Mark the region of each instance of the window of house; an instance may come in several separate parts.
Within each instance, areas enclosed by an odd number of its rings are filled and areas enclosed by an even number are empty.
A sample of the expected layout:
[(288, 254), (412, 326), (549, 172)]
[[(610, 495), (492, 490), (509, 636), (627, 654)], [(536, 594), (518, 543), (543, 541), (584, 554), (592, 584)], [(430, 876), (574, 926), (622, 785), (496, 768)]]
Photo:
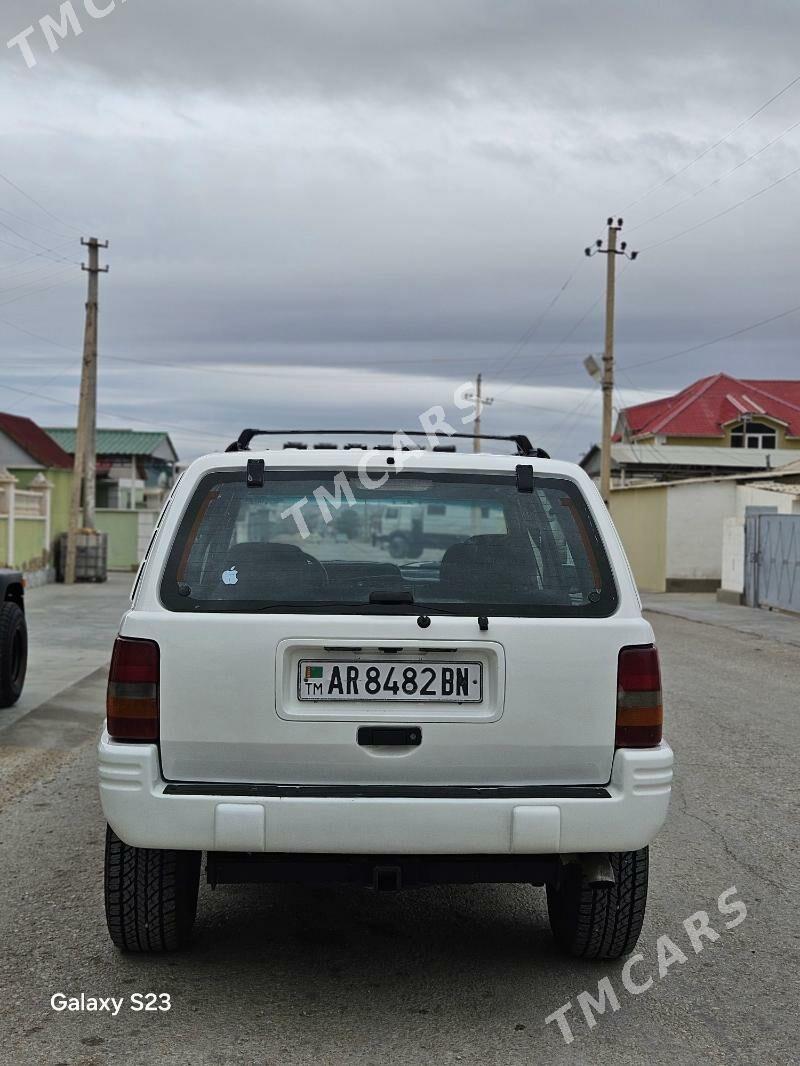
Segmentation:
[(746, 421), (733, 428), (731, 435), (731, 446), (735, 448), (764, 449), (775, 448), (777, 444), (777, 432), (775, 428), (767, 424), (755, 421)]

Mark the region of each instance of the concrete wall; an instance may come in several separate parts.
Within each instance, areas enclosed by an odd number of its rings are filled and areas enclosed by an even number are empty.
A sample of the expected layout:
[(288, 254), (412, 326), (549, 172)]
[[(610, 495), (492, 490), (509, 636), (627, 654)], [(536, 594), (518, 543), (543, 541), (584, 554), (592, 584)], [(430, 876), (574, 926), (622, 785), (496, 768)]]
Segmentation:
[(633, 488), (612, 490), (610, 504), (611, 514), (626, 550), (638, 587), (643, 591), (662, 592), (666, 590), (667, 528), (667, 494), (669, 490), (665, 487), (650, 488)]
[(15, 567), (24, 571), (37, 570), (44, 567), (47, 563), (49, 555), (49, 550), (46, 554), (44, 541), (45, 535), (45, 521), (43, 517), (24, 517), (17, 515), (15, 523), (15, 543), (14, 547)]
[(739, 485), (737, 496), (736, 516), (744, 517), (747, 506), (777, 508), (777, 513), (787, 514), (800, 513), (800, 494), (797, 495), (759, 488), (757, 484)]
[(721, 586), (720, 591), (723, 595), (718, 594), (718, 598), (728, 602), (740, 603), (744, 589), (745, 524), (742, 517), (732, 516), (723, 520), (723, 537), (721, 561)]
[(695, 590), (713, 590), (720, 586), (724, 519), (736, 513), (736, 483), (731, 480), (692, 484), (673, 483), (668, 492), (666, 531), (666, 586), (668, 591)]
[(14, 560), (8, 558), (8, 516), (0, 516), (0, 566), (27, 571), (37, 570), (46, 564), (44, 539), (45, 525), (44, 518), (17, 515), (14, 525)]
[(745, 563), (745, 516), (747, 507), (777, 508), (777, 514), (800, 514), (800, 495), (760, 488), (757, 483), (737, 485), (735, 514), (723, 521), (723, 538), (721, 558), (721, 586), (717, 595), (722, 602), (744, 603)]
[[(51, 557), (55, 558), (55, 546), (61, 533), (66, 532), (68, 528), (72, 477), (72, 470), (56, 469), (51, 468), (41, 471), (53, 485), (50, 502), (51, 510)], [(27, 489), (39, 471), (34, 469), (26, 468), (11, 468), (10, 472), (18, 479), (18, 489)]]
[(139, 559), (138, 552), (138, 515), (136, 511), (120, 509), (96, 509), (96, 523), (98, 530), (108, 533), (108, 570), (134, 571), (137, 567)]
[(732, 480), (692, 484), (677, 482), (668, 486), (619, 488), (611, 493), (611, 512), (629, 558), (639, 589), (651, 592), (676, 591), (712, 591), (720, 586), (722, 574), (724, 520), (737, 514), (737, 485)]
[(144, 510), (98, 508), (96, 512), (97, 529), (108, 533), (108, 568), (112, 570), (135, 571), (147, 550), (159, 513), (158, 511)]
[[(158, 511), (108, 508), (98, 508), (96, 513), (98, 530), (109, 533), (109, 569), (129, 571), (136, 569), (146, 549), (158, 515)], [(72, 470), (48, 469), (42, 471), (53, 486), (50, 499), (51, 511), (51, 532), (50, 557), (54, 559), (59, 536), (68, 530), (72, 477)], [(34, 562), (42, 555), (43, 526), (39, 520), (37, 530), (32, 529), (36, 520), (27, 520), (17, 515), (15, 553), (18, 568), (29, 561)], [(17, 489), (27, 489), (40, 471), (27, 467), (16, 467), (9, 470), (17, 479)], [(4, 559), (7, 549), (7, 532), (4, 518), (0, 522), (0, 563)]]
[(761, 488), (755, 483), (740, 485), (734, 479), (691, 483), (678, 482), (656, 487), (631, 487), (612, 491), (611, 512), (629, 558), (639, 588), (644, 591), (712, 591), (720, 589), (737, 603), (744, 587), (744, 515), (747, 506), (775, 507), (782, 514), (800, 513), (800, 495)]

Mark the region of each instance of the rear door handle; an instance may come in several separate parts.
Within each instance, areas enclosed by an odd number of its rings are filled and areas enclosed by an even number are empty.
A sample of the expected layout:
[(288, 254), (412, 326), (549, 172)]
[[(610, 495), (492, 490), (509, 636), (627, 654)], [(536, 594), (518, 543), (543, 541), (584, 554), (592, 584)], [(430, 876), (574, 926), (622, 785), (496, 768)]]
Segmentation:
[(357, 741), (360, 746), (420, 746), (422, 739), (422, 735), (420, 727), (386, 727), (362, 726), (357, 729)]

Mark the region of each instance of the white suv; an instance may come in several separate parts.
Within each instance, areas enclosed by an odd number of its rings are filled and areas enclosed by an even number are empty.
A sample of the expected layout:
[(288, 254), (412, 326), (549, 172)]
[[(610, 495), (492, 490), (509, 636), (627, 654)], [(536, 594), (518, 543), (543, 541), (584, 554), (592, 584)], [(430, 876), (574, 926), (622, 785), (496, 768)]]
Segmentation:
[[(136, 582), (112, 655), (106, 727), (99, 744), (100, 794), (108, 825), (105, 874), (106, 911), (111, 939), (124, 951), (161, 951), (186, 945), (195, 920), (202, 852), (209, 883), (336, 881), (389, 889), (439, 883), (517, 882), (546, 886), (552, 934), (565, 951), (588, 958), (616, 958), (634, 948), (642, 924), (648, 883), (648, 845), (665, 821), (671, 788), (673, 754), (663, 739), (658, 657), (619, 538), (594, 484), (577, 466), (548, 459), (520, 436), (517, 456), (358, 447), (246, 450), (256, 431), (245, 431), (232, 451), (201, 457), (185, 472), (169, 499)], [(437, 519), (437, 538), (408, 541), (408, 558), (397, 558), (377, 536), (387, 512), (410, 504)]]

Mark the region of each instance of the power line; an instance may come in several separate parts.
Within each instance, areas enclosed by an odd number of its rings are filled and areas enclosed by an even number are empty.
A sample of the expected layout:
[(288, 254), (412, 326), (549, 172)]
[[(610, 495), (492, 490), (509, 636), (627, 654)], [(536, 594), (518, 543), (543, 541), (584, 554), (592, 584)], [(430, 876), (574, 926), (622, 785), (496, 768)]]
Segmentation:
[[(698, 351), (796, 313), (800, 310), (800, 305), (708, 341), (663, 356), (622, 366), (621, 371), (654, 364)], [(221, 371), (217, 368), (170, 362), (138, 359), (131, 357), (109, 355), (107, 358), (115, 361), (184, 371), (189, 370), (202, 373), (219, 375)], [(602, 298), (602, 292), (572, 325), (557, 343), (540, 362), (550, 358), (576, 331), (598, 305)], [(5, 319), (0, 319), (1, 323), (46, 343), (72, 353), (75, 349)], [(264, 368), (250, 370), (226, 368), (223, 373), (251, 378), (278, 376), (286, 376), (286, 372)], [(56, 287), (52, 285), (44, 289), (38, 289), (6, 301), (6, 303)], [(505, 392), (521, 383), (534, 372), (532, 367), (529, 373), (507, 388)], [(504, 400), (504, 393), (496, 398), (512, 404), (516, 401)], [(534, 405), (527, 405), (517, 402), (518, 406), (527, 406), (538, 410)], [(446, 361), (461, 362), (461, 358), (454, 358)], [(436, 362), (436, 359), (425, 359), (425, 363)], [(176, 427), (188, 432), (188, 427)], [(569, 373), (575, 372), (570, 368)]]
[(642, 221), (633, 226), (629, 232), (637, 230), (661, 218), (694, 199), (709, 189), (725, 180), (743, 166), (757, 157), (800, 125), (800, 119), (792, 124), (756, 151), (742, 160), (729, 170), (674, 204)]
[[(794, 314), (800, 312), (800, 305), (779, 313), (735, 330), (723, 335), (690, 347), (679, 350), (666, 355), (621, 366), (619, 370), (627, 370), (649, 365), (676, 358), (685, 354), (689, 354), (753, 330), (761, 326)], [(572, 367), (559, 370), (550, 370), (549, 376), (569, 375), (575, 372), (576, 367)]]
[[(61, 285), (66, 283), (66, 278), (62, 276), (60, 280), (57, 280), (50, 284), (43, 287), (31, 289), (30, 291), (24, 292), (5, 300), (0, 300), (0, 306), (4, 306), (22, 299), (28, 298), (30, 296), (43, 294)], [(73, 275), (72, 269), (62, 272), (65, 274)]]
[[(293, 369), (282, 370), (263, 367), (250, 370), (227, 367), (223, 368), (186, 363), (150, 360), (110, 354), (105, 354), (104, 359), (160, 368), (211, 374), (218, 378), (220, 374), (255, 378), (293, 376), (297, 372)], [(77, 351), (77, 346), (73, 347), (52, 339), (6, 319), (0, 318), (0, 323), (38, 340), (73, 354)], [(462, 358), (443, 359), (439, 360), (434, 357), (418, 360), (426, 365), (445, 362), (464, 363)], [(315, 364), (317, 369), (342, 369), (338, 366)], [(415, 360), (403, 360), (403, 366), (415, 364)], [(384, 368), (380, 363), (373, 368), (379, 371)], [(482, 359), (486, 357), (476, 355), (470, 359)]]
[[(38, 253), (33, 252), (29, 249), (25, 249), (4, 240), (1, 242), (20, 251), (25, 251), (26, 255), (23, 258), (14, 260), (0, 265), (0, 270), (5, 271), (12, 270), (24, 263), (35, 257)], [(64, 248), (74, 245), (74, 238), (70, 238), (55, 245), (53, 252), (56, 256), (60, 257)]]
[[(47, 255), (42, 252), (37, 252), (33, 251), (29, 248), (15, 244), (0, 237), (0, 243), (19, 251), (25, 252), (29, 257), (36, 256), (43, 258), (50, 259), (56, 262), (62, 262), (69, 263), (73, 265), (80, 265), (77, 260), (71, 260), (54, 251), (52, 255)], [(46, 251), (53, 251), (50, 248)]]
[[(10, 327), (30, 336), (35, 339), (45, 342), (53, 346), (66, 351), (73, 355), (75, 354), (75, 349), (43, 336), (17, 324), (4, 319), (0, 319), (0, 323)], [(67, 376), (76, 373), (76, 369), (73, 367), (67, 370), (60, 370), (55, 374), (49, 377), (44, 383), (45, 388), (57, 381)], [(20, 406), (18, 405), (9, 409), (9, 413), (12, 413)]]
[[(56, 230), (51, 226), (46, 226), (25, 217), (16, 214), (3, 207), (0, 207), (0, 212), (16, 221), (35, 228), (49, 234), (54, 237), (60, 240), (65, 239), (65, 234)], [(70, 241), (75, 240), (71, 236)]]
[(791, 171), (725, 209), (671, 236), (644, 247), (641, 251), (649, 251), (662, 246), (680, 238), (732, 212), (747, 203), (757, 198), (788, 179), (800, 173), (800, 166)]
[(513, 406), (542, 412), (557, 415), (562, 415), (571, 413), (573, 409), (572, 407), (566, 411), (562, 408), (556, 408), (552, 406), (547, 406), (539, 405), (501, 398), (501, 402)]
[[(537, 361), (527, 374), (520, 377), (509, 389), (528, 379), (534, 371), (555, 355), (560, 349), (574, 334), (598, 306), (603, 298), (602, 290), (592, 303), (572, 325), (552, 349)], [(618, 283), (620, 283), (629, 265), (629, 260), (625, 260), (619, 273)], [(549, 374), (558, 373), (557, 371), (548, 371)]]
[(20, 232), (4, 222), (0, 218), (0, 226), (22, 240), (27, 242), (33, 245), (40, 250), (54, 254), (57, 254), (54, 249), (48, 247)]
[[(100, 411), (103, 417), (113, 418), (119, 421), (128, 422), (133, 422), (163, 429), (171, 429), (207, 439), (219, 440), (224, 434), (215, 434), (199, 431), (195, 428), (138, 418), (130, 415), (121, 416), (107, 411)], [(47, 402), (69, 407), (73, 409), (77, 406), (73, 401), (67, 401), (10, 385), (4, 382), (0, 382), (0, 388), (15, 392)]]
[(578, 422), (582, 414), (596, 394), (598, 385), (591, 385), (584, 396), (559, 424), (559, 427), (554, 427), (554, 433), (556, 428), (564, 427), (554, 444), (551, 445), (551, 450), (554, 452), (561, 447), (562, 443)]
[(0, 279), (0, 286), (5, 282), (13, 281), (17, 282), (24, 278), (30, 278), (27, 282), (15, 285), (0, 287), (0, 296), (4, 293), (14, 291), (18, 289), (29, 285), (34, 284), (53, 276), (52, 267), (48, 264), (44, 265), (38, 264), (31, 268), (4, 279)]
[(626, 365), (621, 369), (627, 370), (658, 363), (703, 349), (753, 330), (759, 327), (800, 312), (800, 304), (782, 312), (730, 332), (726, 334), (693, 346), (662, 356)]
[[(651, 443), (645, 446), (652, 449), (654, 456), (667, 464), (671, 460), (665, 455), (660, 446), (655, 443)], [(629, 383), (631, 389), (641, 397), (645, 397), (643, 391), (635, 386), (630, 377), (623, 368), (618, 367), (619, 372), (624, 376)], [(640, 404), (651, 403), (655, 401), (645, 398), (640, 400)], [(619, 408), (617, 412), (619, 418), (621, 411), (627, 408)], [(636, 448), (636, 445), (628, 442), (628, 446)]]
[(74, 354), (77, 349), (53, 340), (17, 324), (4, 319), (0, 319), (0, 323), (17, 330), (33, 338), (44, 342)]
[(5, 175), (0, 172), (0, 179), (23, 196), (23, 197), (36, 206), (54, 221), (70, 230), (80, 233), (81, 231), (74, 226), (60, 218), (52, 212), (13, 181)]
[(523, 349), (537, 333), (547, 315), (555, 306), (578, 272), (579, 265), (565, 280), (549, 302), (519, 340), (501, 359), (505, 360), (501, 366), (493, 369), (494, 376), (498, 377), (503, 373), (507, 371), (509, 367), (519, 355)]
[[(592, 303), (579, 317), (560, 339), (544, 356), (540, 357), (528, 371), (517, 379), (517, 381), (510, 385), (500, 394), (501, 396), (525, 381), (541, 366), (556, 354), (561, 348), (574, 334), (598, 306), (603, 298), (602, 290)], [(622, 280), (629, 263), (625, 261), (619, 274), (618, 283)], [(548, 374), (560, 373), (552, 370)], [(573, 372), (571, 367), (568, 373)]]
[[(252, 371), (226, 368), (222, 372), (217, 368), (170, 362), (138, 359), (133, 357), (105, 354), (103, 359), (143, 366), (150, 366), (162, 369), (174, 369), (182, 372), (205, 373), (219, 378), (220, 373), (251, 378), (278, 377), (291, 378), (297, 376), (297, 370), (293, 368), (279, 369), (260, 368)], [(73, 348), (1, 317), (0, 324), (7, 326), (31, 337), (74, 355), (77, 346)], [(76, 371), (71, 367), (59, 372), (46, 380), (45, 387), (62, 378), (73, 375)]]
[(625, 378), (628, 383), (628, 388), (640, 397), (639, 403), (647, 403), (654, 401), (651, 399), (647, 398), (646, 393), (634, 383), (624, 367), (617, 365), (618, 372)]
[(789, 82), (748, 116), (737, 124), (722, 137), (708, 146), (683, 166), (652, 186), (625, 207), (626, 212), (637, 205), (654, 192), (660, 189), (688, 170), (696, 163), (725, 142), (732, 136), (760, 114), (776, 100), (787, 92), (800, 81), (800, 73)]
[[(36, 286), (43, 282), (73, 274), (72, 265), (68, 268), (63, 267), (60, 269), (44, 275), (36, 279), (21, 283), (21, 285), (13, 286), (5, 290), (0, 295), (17, 291), (20, 289), (29, 289), (33, 286)], [(45, 289), (34, 288), (29, 292), (10, 299), (0, 299), (0, 306), (14, 301), (28, 295), (32, 295)]]
[(602, 292), (580, 317), (574, 323), (553, 348), (537, 361), (527, 372), (519, 376), (516, 381), (510, 384), (499, 395), (498, 399), (528, 379), (539, 367), (556, 353), (576, 331), (602, 300)]

